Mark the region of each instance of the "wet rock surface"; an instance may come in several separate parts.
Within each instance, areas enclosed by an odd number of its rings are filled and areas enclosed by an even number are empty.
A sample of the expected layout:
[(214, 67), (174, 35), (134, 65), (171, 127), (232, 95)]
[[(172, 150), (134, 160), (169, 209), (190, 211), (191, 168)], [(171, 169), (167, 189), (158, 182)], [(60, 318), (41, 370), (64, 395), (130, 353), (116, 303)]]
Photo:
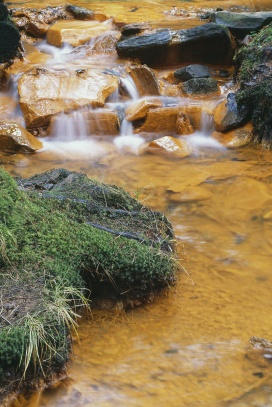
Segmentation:
[(185, 94), (192, 95), (207, 95), (207, 94), (216, 92), (219, 90), (218, 85), (216, 80), (212, 78), (196, 78), (188, 80), (182, 84), (182, 90)]
[(211, 15), (210, 20), (216, 23), (224, 26), (228, 28), (231, 33), (238, 38), (242, 38), (251, 33), (255, 31), (258, 31), (266, 25), (272, 22), (272, 12), (243, 13), (239, 13), (224, 11), (219, 11)]
[(12, 122), (4, 120), (0, 120), (0, 151), (12, 153), (21, 152), (27, 152), (29, 153), (34, 152), (42, 148), (43, 146), (42, 142), (35, 137), (19, 124), (15, 122)]
[(47, 34), (47, 40), (50, 44), (55, 46), (60, 47), (66, 42), (74, 47), (76, 47), (96, 38), (105, 33), (109, 31), (113, 30), (114, 27), (111, 21), (103, 24), (99, 22), (95, 21), (80, 21), (70, 20), (68, 21), (59, 21), (54, 24), (48, 29)]
[(56, 114), (76, 109), (85, 106), (103, 106), (106, 98), (116, 90), (118, 85), (118, 81), (115, 77), (91, 70), (86, 69), (69, 72), (63, 70), (58, 72), (37, 68), (24, 74), (19, 82), (20, 105), (25, 118), (27, 128), (39, 127), (48, 125), (51, 117)]
[(262, 143), (266, 148), (271, 148), (272, 144), (272, 112), (271, 108), (272, 104), (272, 67), (271, 63), (272, 57), (272, 23), (262, 30), (256, 35), (252, 37), (248, 45), (244, 46), (237, 54), (235, 59), (236, 63), (237, 74), (236, 78), (239, 88), (236, 97), (239, 112), (246, 112), (248, 116), (252, 120), (253, 126), (254, 141), (258, 144)]
[(209, 68), (205, 66), (197, 64), (192, 64), (174, 71), (174, 78), (183, 82), (187, 81), (191, 79), (200, 78), (207, 78), (211, 77), (211, 74)]
[(220, 103), (215, 110), (214, 115), (215, 130), (220, 131), (227, 131), (234, 128), (238, 127), (246, 122), (249, 118), (248, 113), (246, 108), (242, 109), (238, 109), (235, 93), (229, 93), (226, 100)]
[(230, 33), (226, 28), (214, 23), (210, 23), (204, 25), (186, 30), (175, 31), (167, 29), (161, 30), (157, 30), (152, 34), (135, 36), (120, 41), (117, 45), (117, 52), (122, 57), (140, 58), (141, 62), (151, 66), (169, 66), (183, 62), (231, 64), (234, 53), (234, 43)]

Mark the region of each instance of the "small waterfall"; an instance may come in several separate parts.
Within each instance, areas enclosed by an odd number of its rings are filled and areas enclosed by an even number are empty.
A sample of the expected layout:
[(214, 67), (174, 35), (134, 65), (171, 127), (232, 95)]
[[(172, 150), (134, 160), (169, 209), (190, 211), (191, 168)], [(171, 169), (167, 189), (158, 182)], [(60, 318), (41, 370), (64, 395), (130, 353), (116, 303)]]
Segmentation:
[(211, 134), (214, 130), (214, 122), (213, 115), (209, 113), (204, 110), (202, 110), (200, 126), (200, 132), (206, 137), (211, 135)]
[(89, 135), (84, 116), (84, 113), (81, 111), (74, 111), (73, 113), (67, 114), (63, 113), (57, 116), (54, 120), (51, 131), (51, 135), (55, 141), (64, 141), (68, 142), (76, 140), (82, 140), (86, 139)]
[(123, 78), (120, 79), (121, 84), (126, 90), (129, 96), (132, 100), (136, 100), (139, 99), (139, 94), (135, 84), (133, 80), (129, 74), (127, 77)]
[(7, 90), (2, 92), (0, 92), (0, 95), (5, 96), (12, 98), (15, 102), (15, 107), (13, 111), (12, 110), (5, 114), (5, 118), (12, 120), (16, 119), (16, 120), (20, 119), (20, 123), (23, 127), (25, 126), (25, 122), (24, 117), (21, 110), (19, 102), (18, 86), (18, 82), (21, 76), (21, 74), (17, 74), (10, 76), (7, 82)]

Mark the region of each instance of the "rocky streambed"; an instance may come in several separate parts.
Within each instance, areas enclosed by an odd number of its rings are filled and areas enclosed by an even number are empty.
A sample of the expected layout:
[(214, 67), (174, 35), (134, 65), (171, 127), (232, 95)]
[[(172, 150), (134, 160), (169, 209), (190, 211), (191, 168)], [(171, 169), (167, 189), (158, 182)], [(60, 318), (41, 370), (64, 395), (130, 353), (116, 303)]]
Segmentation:
[[(271, 13), (255, 13), (208, 10), (191, 12), (184, 18), (180, 9), (171, 10), (176, 16), (174, 26), (159, 28), (143, 21), (127, 25), (101, 12), (69, 6), (43, 9), (12, 9), (14, 23), (21, 32), (25, 59), (4, 62), (2, 69), (3, 86), (0, 103), (0, 138), (1, 162), (7, 170), (25, 153), (57, 155), (71, 143), (81, 144), (94, 158), (94, 165), (103, 166), (110, 156), (114, 160), (117, 152), (145, 157), (157, 156), (178, 163), (188, 157), (195, 157), (199, 148), (199, 137), (222, 151), (252, 144), (269, 147), (271, 127), (270, 82)], [(29, 343), (20, 323), (14, 332), (10, 327), (20, 303), (9, 284), (2, 283), (7, 297), (4, 304), (3, 357), (5, 365), (2, 373), (5, 384), (4, 395), (18, 387), (15, 379), (23, 374), (29, 384), (36, 367), (40, 371), (36, 378), (44, 376), (50, 382), (52, 372), (62, 374), (67, 361), (70, 345), (67, 336), (67, 321), (53, 319), (58, 295), (78, 307), (81, 298), (78, 292), (71, 293), (66, 287), (91, 287), (94, 302), (99, 292), (113, 306), (123, 307), (151, 300), (158, 291), (174, 282), (176, 264), (172, 257), (173, 232), (170, 224), (164, 216), (145, 207), (114, 187), (87, 180), (83, 175), (65, 170), (56, 170), (24, 180), (18, 180), (20, 191), (3, 171), (2, 188), (6, 195), (2, 197), (2, 267), (11, 275), (10, 263), (22, 272), (34, 261), (36, 269), (16, 276), (17, 295), (21, 296), (20, 286), (34, 287), (33, 302), (23, 306), (28, 326), (38, 324), (34, 318), (38, 309), (44, 325), (40, 327), (42, 335), (48, 328), (53, 329), (42, 350), (43, 363), (31, 358)], [(174, 183), (168, 191), (172, 203), (180, 199), (183, 191), (190, 196), (190, 185), (183, 189)], [(18, 350), (7, 357), (10, 334), (18, 346)], [(29, 360), (22, 363), (20, 350), (22, 342), (28, 351)], [(37, 302), (37, 286), (46, 291), (46, 303), (42, 298)], [(208, 199), (210, 194), (200, 190), (197, 200)], [(185, 25), (191, 17), (197, 22), (191, 29)], [(52, 354), (52, 364), (48, 364), (48, 352)], [(12, 381), (5, 373), (12, 370)], [(52, 306), (51, 313), (47, 312), (49, 302)], [(76, 151), (69, 150), (68, 155), (72, 156)], [(64, 277), (67, 285), (61, 284)], [(23, 233), (27, 229), (31, 236)]]

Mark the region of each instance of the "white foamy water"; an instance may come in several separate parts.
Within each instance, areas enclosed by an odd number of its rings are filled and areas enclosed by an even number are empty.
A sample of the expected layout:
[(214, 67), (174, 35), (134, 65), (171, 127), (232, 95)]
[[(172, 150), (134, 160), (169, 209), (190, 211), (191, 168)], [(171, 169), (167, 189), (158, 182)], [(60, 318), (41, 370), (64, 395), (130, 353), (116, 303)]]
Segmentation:
[(141, 137), (137, 135), (121, 135), (123, 136), (119, 136), (114, 139), (114, 143), (118, 150), (122, 152), (127, 152), (135, 154), (138, 154), (139, 152), (140, 147), (144, 144), (145, 140)]
[(193, 149), (195, 151), (205, 148), (218, 149), (223, 151), (227, 149), (226, 148), (218, 142), (218, 141), (211, 137), (207, 137), (206, 135), (201, 132), (196, 132), (192, 135), (188, 136), (187, 135), (185, 139), (188, 143)]
[(71, 160), (92, 160), (101, 157), (107, 153), (107, 149), (101, 143), (97, 142), (91, 138), (83, 140), (63, 141), (55, 140), (49, 137), (42, 139), (44, 148), (38, 151), (41, 153), (48, 151), (55, 153), (59, 158), (60, 156), (64, 159)]
[(60, 47), (58, 47), (51, 45), (46, 41), (41, 41), (37, 46), (38, 50), (42, 52), (53, 56), (54, 59), (58, 59), (68, 55), (72, 52), (74, 48), (70, 45), (66, 43), (64, 44)]
[(52, 138), (56, 141), (65, 141), (67, 142), (76, 140), (77, 141), (86, 139), (89, 135), (85, 119), (82, 111), (75, 111), (69, 114), (65, 114), (63, 113), (55, 117), (54, 121), (52, 126), (51, 133)]
[(122, 85), (126, 90), (129, 96), (132, 100), (136, 100), (139, 99), (139, 94), (136, 86), (133, 80), (129, 74), (127, 77), (119, 79)]

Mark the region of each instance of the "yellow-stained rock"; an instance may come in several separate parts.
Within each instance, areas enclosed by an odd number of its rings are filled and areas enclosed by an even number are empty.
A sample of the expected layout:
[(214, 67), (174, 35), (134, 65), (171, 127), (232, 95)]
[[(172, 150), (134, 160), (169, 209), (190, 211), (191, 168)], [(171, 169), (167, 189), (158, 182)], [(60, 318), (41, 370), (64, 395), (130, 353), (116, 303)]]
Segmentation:
[[(120, 129), (120, 122), (118, 114), (114, 111), (97, 109), (98, 110), (92, 110), (83, 112), (81, 117), (84, 122), (87, 131), (89, 136), (96, 135), (105, 135), (114, 136), (119, 135)], [(48, 129), (48, 134), (53, 134), (55, 125), (57, 120), (66, 118), (62, 116), (60, 119), (58, 116), (54, 116), (51, 120), (50, 125)], [(67, 118), (71, 117), (71, 114), (67, 114)]]
[(36, 138), (19, 124), (14, 122), (10, 122), (5, 120), (0, 120), (0, 151), (8, 152), (13, 153), (20, 151), (21, 152), (34, 152), (42, 148), (43, 144)]
[(146, 116), (150, 108), (162, 107), (162, 103), (160, 99), (153, 99), (148, 98), (150, 99), (142, 99), (131, 103), (128, 108), (127, 108), (125, 113), (126, 115), (126, 119), (131, 122), (136, 121), (140, 119), (144, 119)]
[(187, 115), (183, 113), (179, 113), (177, 117), (176, 126), (176, 133), (180, 135), (188, 135), (193, 133), (194, 131), (193, 127), (190, 121), (190, 119)]
[(27, 34), (28, 34), (36, 38), (41, 38), (45, 37), (49, 27), (49, 25), (41, 21), (35, 21), (29, 20), (31, 21), (28, 21), (26, 30)]
[[(201, 107), (192, 105), (188, 105), (186, 106), (161, 107), (154, 109), (150, 109), (147, 111), (146, 120), (142, 126), (136, 131), (141, 132), (155, 132), (159, 133), (166, 132), (170, 132), (180, 134), (191, 134), (193, 131), (193, 129), (199, 129), (201, 120)], [(184, 122), (183, 118), (188, 115), (188, 118)], [(189, 122), (191, 125), (190, 127)]]
[(170, 201), (175, 202), (184, 202), (201, 201), (209, 199), (212, 195), (210, 191), (209, 191), (203, 187), (197, 186), (184, 186), (184, 188), (181, 192), (177, 193), (171, 193), (170, 197)]
[(140, 96), (159, 96), (160, 94), (159, 84), (156, 77), (154, 70), (145, 65), (141, 65), (137, 66), (138, 65), (134, 66), (131, 66), (128, 70), (134, 82)]
[(151, 109), (148, 111), (145, 123), (137, 131), (144, 132), (154, 132), (158, 133), (167, 132), (176, 132), (176, 128), (177, 116), (179, 112), (179, 107), (163, 107), (155, 109)]
[(188, 116), (190, 120), (190, 122), (194, 130), (200, 130), (201, 126), (202, 116), (202, 108), (200, 105), (188, 104), (189, 105), (181, 106), (179, 108), (179, 113), (182, 113)]
[(253, 124), (249, 123), (244, 126), (240, 128), (223, 133), (219, 132), (216, 132), (216, 131), (212, 133), (212, 137), (219, 141), (220, 143), (228, 148), (237, 148), (245, 146), (251, 142), (252, 138), (252, 125)]
[(26, 73), (21, 77), (18, 88), (20, 97), (20, 105), (25, 118), (27, 128), (33, 128), (48, 125), (51, 117), (59, 113), (78, 109), (80, 107), (91, 105), (95, 107), (104, 105), (105, 99), (117, 89), (118, 83), (117, 78), (94, 70), (82, 69), (69, 72), (64, 71), (53, 72), (37, 68)]
[(191, 149), (187, 142), (183, 140), (168, 136), (167, 136), (151, 141), (148, 146), (151, 149), (148, 151), (154, 152), (157, 150), (161, 150), (162, 152), (171, 153), (181, 158), (188, 156), (191, 154)]
[(114, 29), (112, 22), (109, 20), (103, 23), (95, 21), (63, 20), (65, 21), (59, 21), (54, 24), (48, 29), (47, 34), (47, 40), (50, 44), (55, 46), (60, 47), (65, 43), (67, 43), (75, 47), (83, 44), (90, 40), (98, 37), (106, 32)]

